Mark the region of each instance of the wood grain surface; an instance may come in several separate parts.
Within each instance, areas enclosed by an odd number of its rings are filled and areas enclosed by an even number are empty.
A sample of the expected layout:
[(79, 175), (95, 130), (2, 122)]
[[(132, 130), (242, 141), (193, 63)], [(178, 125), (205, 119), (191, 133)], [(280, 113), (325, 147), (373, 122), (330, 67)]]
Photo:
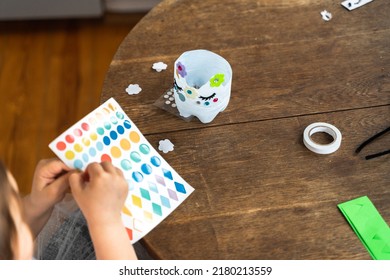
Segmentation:
[(100, 19), (84, 20), (68, 20), (18, 21), (0, 22), (0, 102), (1, 108), (0, 117), (0, 157), (12, 172), (18, 182), (21, 193), (26, 194), (30, 192), (32, 179), (37, 162), (42, 158), (55, 157), (47, 145), (66, 129), (99, 105), (99, 100), (104, 77), (113, 56), (118, 46), (134, 25), (143, 17), (144, 13), (121, 15), (109, 14)]
[[(366, 148), (358, 156), (354, 152), (357, 146), (369, 137), (390, 125), (390, 1), (375, 1), (350, 13), (336, 1), (273, 1), (165, 0), (144, 17), (121, 43), (107, 73), (101, 97), (102, 102), (113, 96), (157, 150), (158, 140), (169, 138), (175, 145), (175, 151), (162, 155), (179, 174), (195, 188), (195, 192), (167, 218), (143, 239), (151, 254), (160, 259), (370, 259), (369, 254), (338, 209), (337, 204), (365, 195), (369, 197), (387, 222), (390, 223), (390, 159), (388, 155), (367, 162), (363, 155), (390, 149), (390, 135), (382, 137)], [(185, 50), (206, 49), (224, 56), (230, 63), (234, 72), (229, 106), (209, 124), (204, 124), (195, 119), (187, 122), (155, 106), (154, 102), (168, 89), (172, 87), (174, 62)], [(302, 143), (302, 133), (307, 125), (318, 121), (330, 123), (339, 128), (343, 136), (341, 148), (331, 155), (318, 155), (309, 151)], [(130, 83), (138, 83), (143, 91), (139, 94), (131, 97), (124, 90)], [(168, 70), (158, 73), (151, 69), (152, 64), (159, 61), (167, 62)], [(322, 20), (320, 12), (325, 9), (333, 13), (333, 18), (328, 23)]]

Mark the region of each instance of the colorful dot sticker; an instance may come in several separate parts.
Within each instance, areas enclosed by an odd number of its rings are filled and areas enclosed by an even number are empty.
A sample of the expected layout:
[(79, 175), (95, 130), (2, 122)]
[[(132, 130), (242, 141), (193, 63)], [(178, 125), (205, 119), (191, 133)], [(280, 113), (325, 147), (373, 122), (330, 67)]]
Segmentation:
[(122, 154), (121, 149), (115, 146), (111, 147), (111, 155), (115, 158), (120, 158)]
[(107, 146), (109, 146), (111, 142), (110, 138), (108, 136), (104, 136), (103, 141), (103, 143)]
[(122, 169), (126, 171), (131, 170), (132, 166), (131, 162), (129, 160), (125, 159), (124, 158), (121, 162), (121, 167), (124, 168)]
[(123, 125), (126, 129), (130, 129), (131, 128), (131, 124), (130, 121), (126, 120), (125, 120), (123, 124)]
[(141, 167), (142, 172), (147, 175), (151, 174), (152, 172), (152, 168), (151, 166), (147, 164), (143, 164)]
[(106, 121), (104, 124), (104, 128), (108, 130), (112, 129), (111, 128), (111, 124), (110, 123)]
[(97, 130), (97, 132), (99, 135), (103, 135), (104, 133), (104, 129), (102, 127), (98, 127)]
[(112, 140), (116, 140), (118, 137), (118, 135), (116, 131), (111, 131), (110, 134), (110, 136)]
[(61, 151), (65, 150), (66, 148), (66, 144), (62, 141), (61, 141), (57, 143), (56, 148)]
[(78, 129), (74, 129), (74, 135), (78, 137), (82, 136), (82, 134), (83, 134), (81, 130), (77, 128)]
[(123, 119), (124, 118), (124, 114), (120, 112), (116, 112), (116, 117), (117, 115), (118, 119)]
[(102, 143), (101, 142), (97, 142), (96, 145), (96, 149), (99, 151), (103, 151), (104, 147)]
[[(97, 134), (93, 132), (93, 133), (90, 134), (90, 139), (94, 141), (96, 141), (98, 139), (98, 135)], [(103, 132), (104, 134), (104, 131)]]
[(133, 179), (137, 182), (138, 182), (138, 183), (143, 181), (143, 176), (140, 172), (136, 171), (137, 172), (133, 172), (132, 175)]
[(74, 138), (72, 135), (67, 135), (65, 136), (65, 140), (67, 143), (71, 143), (70, 144), (74, 142), (75, 139)]
[(65, 155), (66, 159), (71, 160), (75, 158), (75, 153), (72, 151), (69, 150), (65, 152)]
[(91, 142), (88, 138), (84, 138), (83, 137), (82, 142), (84, 145), (84, 146), (88, 146), (87, 147), (91, 144)]
[(132, 153), (131, 151), (130, 157), (134, 162), (138, 163), (142, 161), (141, 155), (139, 153), (135, 151), (133, 151)]
[(74, 168), (78, 169), (82, 169), (83, 165), (83, 162), (79, 159), (78, 159), (74, 161)]
[(155, 167), (159, 167), (161, 165), (161, 161), (157, 156), (153, 156), (150, 161)]
[(89, 129), (89, 125), (87, 123), (83, 123), (82, 122), (81, 127), (84, 131), (88, 131)]
[(92, 146), (89, 150), (89, 155), (92, 157), (96, 156), (97, 152), (95, 148), (93, 147)]
[(126, 151), (130, 150), (131, 146), (130, 142), (126, 139), (121, 139), (120, 141), (120, 145), (122, 149)]
[[(129, 193), (122, 211), (123, 223), (133, 244), (142, 238), (183, 202), (194, 189), (183, 180), (161, 156), (145, 138), (135, 125), (123, 111), (119, 105), (114, 99), (110, 99), (67, 130), (48, 146), (72, 169), (85, 170), (90, 163), (108, 161), (121, 170), (128, 184)], [(173, 91), (168, 93), (166, 100), (174, 103)]]
[(101, 161), (104, 162), (105, 161), (112, 162), (112, 160), (110, 156), (106, 154), (103, 154), (101, 157)]
[(145, 144), (141, 144), (139, 148), (140, 152), (145, 155), (149, 154), (150, 150), (149, 146)]
[(74, 150), (78, 153), (79, 153), (83, 151), (83, 147), (79, 144), (75, 144), (74, 146)]
[(118, 134), (122, 135), (123, 133), (124, 135), (125, 130), (123, 126), (119, 125), (118, 124), (117, 129)]
[(140, 141), (140, 137), (138, 133), (134, 131), (132, 131), (129, 136), (131, 141), (135, 143), (138, 143)]

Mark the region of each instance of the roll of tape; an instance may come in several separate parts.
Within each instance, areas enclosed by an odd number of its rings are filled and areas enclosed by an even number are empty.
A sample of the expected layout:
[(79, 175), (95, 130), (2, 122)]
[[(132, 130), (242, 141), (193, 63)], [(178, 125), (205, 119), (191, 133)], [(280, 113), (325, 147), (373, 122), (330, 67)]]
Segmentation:
[[(322, 122), (316, 122), (318, 123), (313, 123), (306, 127), (303, 134), (303, 141), (305, 146), (310, 150), (318, 154), (329, 154), (334, 152), (338, 150), (341, 144), (342, 136), (340, 131), (334, 126), (330, 124)], [(332, 143), (326, 144), (320, 144), (313, 141), (311, 137), (314, 133), (323, 132), (329, 134), (333, 139)]]

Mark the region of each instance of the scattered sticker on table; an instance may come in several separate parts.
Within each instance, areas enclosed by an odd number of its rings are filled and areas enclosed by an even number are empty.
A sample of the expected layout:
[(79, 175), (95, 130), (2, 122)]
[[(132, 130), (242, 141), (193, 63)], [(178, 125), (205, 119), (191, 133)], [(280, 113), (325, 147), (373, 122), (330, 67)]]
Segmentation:
[(321, 14), (323, 20), (326, 21), (330, 21), (332, 18), (332, 14), (326, 10), (322, 10), (320, 14)]
[(168, 139), (163, 139), (165, 140), (160, 140), (159, 143), (159, 147), (158, 147), (160, 151), (164, 152), (162, 153), (167, 153), (174, 150), (174, 144)]
[(130, 95), (139, 94), (141, 92), (142, 88), (137, 84), (131, 84), (126, 88), (126, 92)]
[[(74, 125), (49, 144), (54, 153), (70, 167), (83, 170), (92, 162), (110, 161), (113, 165), (122, 170), (129, 187), (129, 193), (122, 211), (122, 219), (132, 243), (136, 242), (147, 234), (181, 204), (194, 190), (161, 156), (146, 139), (136, 126), (125, 113), (115, 100), (111, 98)], [(164, 153), (173, 150), (173, 144), (166, 138), (162, 143)]]
[(166, 70), (167, 68), (167, 64), (166, 64), (162, 62), (156, 62), (158, 63), (154, 63), (152, 67), (152, 69), (156, 70), (157, 72), (161, 72), (162, 70)]

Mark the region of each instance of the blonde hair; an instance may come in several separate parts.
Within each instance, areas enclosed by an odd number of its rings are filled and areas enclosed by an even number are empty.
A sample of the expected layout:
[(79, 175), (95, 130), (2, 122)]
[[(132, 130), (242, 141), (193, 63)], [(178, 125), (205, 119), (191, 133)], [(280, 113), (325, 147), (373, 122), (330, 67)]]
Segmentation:
[(14, 220), (11, 213), (10, 204), (14, 198), (20, 206), (20, 199), (18, 194), (9, 181), (8, 176), (7, 169), (0, 160), (0, 260), (14, 259), (15, 257), (13, 248), (12, 244), (15, 244), (17, 236), (16, 227)]

